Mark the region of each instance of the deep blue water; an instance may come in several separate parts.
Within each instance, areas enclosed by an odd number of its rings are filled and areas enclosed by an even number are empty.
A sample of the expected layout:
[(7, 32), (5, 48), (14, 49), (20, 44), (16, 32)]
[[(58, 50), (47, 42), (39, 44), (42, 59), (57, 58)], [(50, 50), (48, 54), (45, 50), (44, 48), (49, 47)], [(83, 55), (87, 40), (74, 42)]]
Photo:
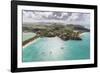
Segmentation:
[(41, 38), (35, 42), (30, 45), (26, 46), (28, 47), (23, 48), (23, 53), (22, 55), (23, 59), (22, 57), (23, 62), (27, 62), (42, 61), (52, 61), (57, 60), (55, 61), (64, 60), (76, 60), (89, 59), (90, 57), (90, 33), (88, 32), (84, 33), (83, 33), (82, 37), (81, 35), (82, 40), (72, 40), (64, 41), (57, 37), (49, 38), (46, 37), (42, 38)]

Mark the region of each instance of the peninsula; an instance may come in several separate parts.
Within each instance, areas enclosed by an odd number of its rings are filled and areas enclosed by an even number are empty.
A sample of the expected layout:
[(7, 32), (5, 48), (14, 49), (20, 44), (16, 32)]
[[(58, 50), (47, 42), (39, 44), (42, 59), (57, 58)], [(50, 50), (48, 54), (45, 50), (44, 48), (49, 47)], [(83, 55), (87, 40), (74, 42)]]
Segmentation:
[(84, 27), (84, 26), (79, 25), (69, 24), (63, 25), (59, 23), (51, 23), (53, 24), (49, 23), (47, 24), (49, 25), (41, 24), (24, 24), (23, 27), (23, 32), (27, 32), (25, 33), (30, 32), (36, 33), (36, 36), (29, 39), (25, 41), (23, 41), (23, 45), (24, 45), (33, 40), (36, 38), (41, 37), (55, 37), (56, 36), (60, 38), (65, 41), (68, 40), (82, 40), (80, 36), (81, 33), (85, 32), (89, 32), (90, 30), (89, 29)]

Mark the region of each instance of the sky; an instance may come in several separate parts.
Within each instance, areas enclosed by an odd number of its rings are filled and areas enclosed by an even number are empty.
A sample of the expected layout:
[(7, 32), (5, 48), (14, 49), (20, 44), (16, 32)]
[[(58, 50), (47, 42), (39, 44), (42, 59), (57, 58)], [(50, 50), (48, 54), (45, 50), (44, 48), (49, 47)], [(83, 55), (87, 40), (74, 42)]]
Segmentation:
[(75, 12), (77, 13), (73, 12), (66, 12), (52, 11), (42, 11), (28, 10), (24, 10), (22, 11), (23, 19), (23, 23), (28, 23), (43, 22), (48, 22), (46, 23), (51, 22), (49, 23), (54, 22), (59, 23), (72, 24), (76, 24), (88, 26), (90, 25), (90, 14), (88, 13), (83, 13)]

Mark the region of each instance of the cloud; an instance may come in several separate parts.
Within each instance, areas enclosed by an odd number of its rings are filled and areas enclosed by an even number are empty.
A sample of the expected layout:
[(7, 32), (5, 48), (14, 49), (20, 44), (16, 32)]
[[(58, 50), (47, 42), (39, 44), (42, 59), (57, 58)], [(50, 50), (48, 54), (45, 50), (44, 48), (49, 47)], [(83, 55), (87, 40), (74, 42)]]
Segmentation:
[(68, 23), (75, 24), (90, 24), (90, 14), (84, 13), (72, 13), (67, 20)]
[(51, 14), (52, 16), (52, 12), (35, 12), (34, 11), (35, 15), (45, 17), (47, 17), (48, 18)]
[(66, 23), (71, 24), (89, 24), (90, 22), (90, 14), (85, 13), (81, 13), (67, 12), (56, 12), (48, 11), (50, 12), (46, 11), (32, 11), (24, 10), (23, 13), (23, 23), (27, 23), (25, 22), (29, 23), (40, 22), (60, 22), (64, 23), (68, 24)]
[(67, 21), (71, 21), (76, 20), (79, 18), (79, 13), (72, 13), (72, 14), (68, 19)]

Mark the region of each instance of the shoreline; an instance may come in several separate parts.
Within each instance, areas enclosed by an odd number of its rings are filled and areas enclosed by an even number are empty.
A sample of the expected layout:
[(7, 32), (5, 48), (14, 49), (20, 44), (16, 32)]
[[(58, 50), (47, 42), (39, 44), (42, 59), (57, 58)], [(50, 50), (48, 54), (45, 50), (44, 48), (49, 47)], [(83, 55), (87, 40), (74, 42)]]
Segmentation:
[(24, 48), (28, 46), (33, 43), (34, 43), (40, 39), (40, 37), (30, 42), (23, 46), (22, 47)]
[[(34, 43), (40, 39), (40, 37), (36, 38), (35, 40), (31, 41), (28, 43), (22, 46), (24, 48), (28, 46), (33, 43)], [(84, 35), (85, 33), (86, 32), (82, 33), (78, 36), (80, 37)], [(53, 37), (48, 37), (48, 39), (51, 38), (55, 38)], [(55, 37), (57, 37), (56, 35)]]
[(88, 32), (84, 32), (80, 34), (79, 37), (83, 36), (85, 33), (89, 33)]

